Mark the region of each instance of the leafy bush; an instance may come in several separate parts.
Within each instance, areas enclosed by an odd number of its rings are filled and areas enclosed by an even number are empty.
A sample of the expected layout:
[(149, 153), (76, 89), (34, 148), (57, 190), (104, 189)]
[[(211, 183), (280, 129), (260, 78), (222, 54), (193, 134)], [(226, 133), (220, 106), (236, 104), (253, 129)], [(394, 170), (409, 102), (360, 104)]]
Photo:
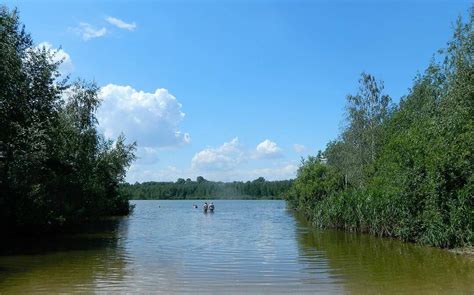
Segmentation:
[(417, 77), (411, 90), (396, 107), (390, 104), (390, 98), (383, 94), (383, 82), (378, 82), (370, 75), (362, 73), (358, 94), (348, 96), (347, 119), (346, 126), (339, 138), (329, 144), (318, 160), (311, 157), (302, 162), (288, 198), (290, 206), (305, 213), (317, 226), (340, 228), (396, 238), (439, 247), (455, 247), (472, 245), (474, 241), (474, 70), (473, 66), (474, 36), (472, 29), (474, 9), (471, 9), (468, 22), (464, 24), (459, 19), (452, 39), (442, 54), (439, 62), (433, 61), (424, 74)]

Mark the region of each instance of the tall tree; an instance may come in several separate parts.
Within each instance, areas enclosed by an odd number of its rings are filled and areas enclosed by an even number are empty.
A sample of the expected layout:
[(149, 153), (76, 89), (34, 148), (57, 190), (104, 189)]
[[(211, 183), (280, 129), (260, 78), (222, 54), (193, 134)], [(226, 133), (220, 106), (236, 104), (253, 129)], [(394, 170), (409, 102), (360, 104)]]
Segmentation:
[(126, 214), (129, 210), (128, 199), (118, 191), (118, 184), (123, 181), (126, 169), (134, 158), (134, 144), (126, 144), (123, 135), (115, 141), (106, 140), (98, 133), (95, 113), (100, 103), (98, 96), (98, 86), (80, 80), (70, 85), (68, 79), (61, 79), (58, 69), (61, 62), (56, 60), (54, 51), (33, 46), (33, 42), (20, 23), (17, 10), (9, 11), (5, 6), (0, 6), (0, 185), (0, 226), (10, 229), (21, 228), (25, 230), (42, 229), (51, 229), (66, 223), (79, 222), (89, 218), (112, 214)]
[(330, 143), (326, 152), (326, 156), (329, 162), (337, 166), (343, 172), (346, 182), (350, 182), (355, 186), (362, 186), (364, 179), (364, 169), (375, 160), (381, 143), (381, 127), (383, 123), (389, 116), (390, 112), (391, 98), (387, 95), (383, 93), (384, 86), (382, 81), (377, 81), (374, 76), (363, 72), (359, 81), (359, 89), (356, 95), (347, 95), (346, 118), (346, 125), (339, 141), (335, 141)]

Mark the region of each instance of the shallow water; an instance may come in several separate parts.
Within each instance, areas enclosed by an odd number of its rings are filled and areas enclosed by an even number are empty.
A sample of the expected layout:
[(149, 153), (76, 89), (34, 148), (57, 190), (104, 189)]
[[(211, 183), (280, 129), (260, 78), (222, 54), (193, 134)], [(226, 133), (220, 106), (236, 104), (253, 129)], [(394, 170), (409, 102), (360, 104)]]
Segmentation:
[(86, 228), (79, 234), (64, 235), (41, 240), (6, 241), (0, 251), (0, 293), (19, 292), (25, 293), (36, 292), (99, 292), (218, 293), (396, 293), (415, 294), (474, 293), (474, 261), (468, 257), (457, 256), (442, 250), (338, 231), (324, 231), (311, 229), (286, 209), (284, 201), (216, 201), (216, 212), (204, 214), (201, 209), (192, 209), (193, 201), (136, 201), (135, 213), (127, 218), (117, 218)]

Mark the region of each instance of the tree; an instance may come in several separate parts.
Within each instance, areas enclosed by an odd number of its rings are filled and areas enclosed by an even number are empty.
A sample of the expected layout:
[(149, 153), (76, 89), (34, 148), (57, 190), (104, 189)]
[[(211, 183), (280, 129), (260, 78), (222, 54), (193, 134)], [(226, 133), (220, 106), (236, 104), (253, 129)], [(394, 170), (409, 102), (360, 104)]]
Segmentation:
[(343, 171), (347, 182), (351, 182), (353, 185), (358, 186), (362, 185), (365, 177), (364, 172), (366, 166), (375, 161), (380, 145), (381, 131), (381, 127), (384, 121), (389, 117), (391, 98), (387, 95), (383, 94), (383, 82), (376, 80), (371, 74), (362, 73), (359, 82), (359, 91), (354, 95), (348, 95), (346, 109), (347, 125), (342, 135), (339, 143), (334, 142), (329, 145), (329, 148), (337, 148), (337, 155), (333, 152), (329, 151), (326, 156), (329, 162), (337, 162), (338, 167)]
[[(434, 59), (423, 74), (417, 76), (411, 89), (395, 109), (390, 106), (390, 98), (383, 94), (383, 84), (378, 82), (370, 75), (362, 74), (359, 93), (347, 96), (347, 125), (338, 139), (330, 142), (323, 154), (327, 159), (327, 165), (321, 165), (321, 155), (303, 160), (288, 197), (289, 204), (304, 213), (315, 225), (367, 232), (381, 236), (388, 236), (439, 247), (459, 247), (472, 245), (474, 240), (474, 155), (471, 150), (474, 145), (474, 35), (472, 31), (474, 15), (474, 9), (471, 9), (468, 22), (464, 24), (459, 20), (451, 40), (439, 59)], [(344, 180), (341, 187), (341, 175)]]
[(54, 61), (54, 52), (47, 49), (34, 47), (31, 38), (20, 24), (17, 10), (10, 12), (6, 7), (0, 6), (0, 130), (1, 163), (0, 200), (0, 225), (10, 230), (49, 230), (62, 225), (82, 221), (94, 217), (113, 214), (127, 214), (130, 209), (127, 197), (118, 190), (119, 183), (123, 182), (126, 169), (134, 159), (135, 144), (126, 144), (123, 135), (115, 141), (105, 139), (97, 131), (97, 121), (94, 114), (100, 103), (98, 96), (98, 87), (93, 83), (89, 83), (79, 80), (71, 84), (67, 79), (61, 81), (58, 67), (62, 61)]
[(198, 176), (196, 180), (197, 183), (202, 183), (206, 181), (204, 177), (200, 176)]

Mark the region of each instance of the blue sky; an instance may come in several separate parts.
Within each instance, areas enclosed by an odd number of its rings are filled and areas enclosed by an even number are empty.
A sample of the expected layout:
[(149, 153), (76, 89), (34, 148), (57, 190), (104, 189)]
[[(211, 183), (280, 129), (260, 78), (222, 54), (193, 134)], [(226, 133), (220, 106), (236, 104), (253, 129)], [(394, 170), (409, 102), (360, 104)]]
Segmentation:
[(98, 114), (101, 131), (112, 137), (123, 131), (129, 139), (137, 141), (139, 159), (130, 169), (127, 178), (130, 182), (174, 180), (179, 177), (194, 178), (199, 175), (212, 180), (250, 180), (262, 176), (268, 179), (286, 179), (294, 176), (301, 157), (315, 153), (338, 135), (344, 113), (345, 95), (356, 92), (359, 73), (366, 71), (385, 81), (386, 92), (396, 101), (406, 93), (417, 73), (423, 71), (436, 51), (450, 39), (453, 25), (458, 15), (466, 16), (470, 1), (421, 1), (5, 1), (9, 7), (18, 6), (22, 20), (38, 45), (61, 49), (57, 56), (65, 57), (64, 72), (96, 82), (102, 89), (100, 95), (104, 102)]

